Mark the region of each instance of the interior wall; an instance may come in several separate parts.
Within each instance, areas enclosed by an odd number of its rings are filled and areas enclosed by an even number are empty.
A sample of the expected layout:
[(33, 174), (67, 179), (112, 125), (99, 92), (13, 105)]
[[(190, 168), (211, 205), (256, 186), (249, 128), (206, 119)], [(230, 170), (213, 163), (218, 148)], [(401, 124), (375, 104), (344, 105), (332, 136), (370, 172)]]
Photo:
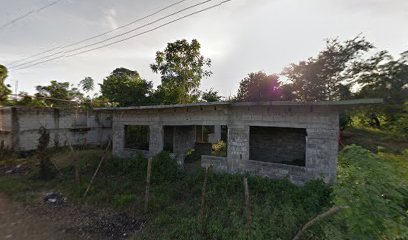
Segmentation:
[(278, 163), (282, 163), (305, 166), (306, 138), (306, 129), (300, 128), (291, 128), (269, 127), (262, 127), (250, 126), (250, 159), (260, 161)]

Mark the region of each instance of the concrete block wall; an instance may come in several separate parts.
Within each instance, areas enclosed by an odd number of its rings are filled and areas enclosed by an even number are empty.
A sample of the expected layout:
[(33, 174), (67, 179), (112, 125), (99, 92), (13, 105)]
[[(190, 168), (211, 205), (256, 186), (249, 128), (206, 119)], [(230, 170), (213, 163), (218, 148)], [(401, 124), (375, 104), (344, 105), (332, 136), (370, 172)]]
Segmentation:
[(12, 110), (9, 108), (3, 108), (1, 109), (0, 110), (0, 144), (2, 143), (4, 148), (7, 149), (11, 150), (12, 148), (12, 137), (11, 133), (12, 129)]
[[(50, 140), (49, 147), (60, 146), (87, 144), (94, 144), (96, 145), (105, 144), (110, 137), (111, 133), (111, 126), (105, 121), (111, 121), (110, 113), (102, 112), (79, 112), (46, 108), (35, 108), (12, 107), (0, 109), (0, 113), (1, 125), (4, 126), (4, 130), (7, 134), (0, 134), (0, 140), (3, 140), (3, 136), (7, 135), (7, 140), (11, 149), (15, 151), (27, 151), (36, 149), (38, 144), (38, 140), (40, 136), (39, 131), (40, 127), (44, 127), (50, 132)], [(104, 120), (99, 122), (95, 116)]]
[[(225, 124), (228, 128), (228, 146), (226, 159), (209, 156), (202, 156), (202, 166), (214, 165), (215, 170), (234, 172), (248, 172), (259, 175), (274, 178), (287, 178), (297, 184), (301, 184), (311, 179), (321, 178), (326, 182), (330, 183), (335, 181), (337, 160), (338, 122), (338, 111), (327, 106), (320, 106), (316, 107), (308, 106), (243, 106), (227, 104), (218, 106), (193, 106), (161, 108), (125, 109), (118, 111), (113, 111), (113, 150), (115, 155), (126, 156), (140, 152), (124, 148), (124, 125), (150, 125), (150, 148), (148, 152), (141, 152), (146, 155), (153, 155), (162, 150), (164, 145), (163, 126), (178, 126), (211, 125), (219, 126)], [(307, 136), (305, 142), (305, 166), (296, 166), (271, 162), (256, 161), (250, 158), (250, 126), (264, 127), (298, 128), (305, 129)], [(172, 152), (180, 154), (190, 148), (194, 142), (193, 135), (189, 135), (187, 131), (180, 131), (179, 134), (187, 134), (184, 136), (175, 134), (175, 144)]]

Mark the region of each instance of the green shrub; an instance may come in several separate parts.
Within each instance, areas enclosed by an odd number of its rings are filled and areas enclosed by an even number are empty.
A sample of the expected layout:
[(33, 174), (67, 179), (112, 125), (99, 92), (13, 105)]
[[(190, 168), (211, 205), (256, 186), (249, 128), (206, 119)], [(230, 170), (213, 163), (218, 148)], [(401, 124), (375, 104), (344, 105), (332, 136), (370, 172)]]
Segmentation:
[(212, 150), (211, 154), (214, 156), (226, 157), (227, 155), (227, 143), (221, 140), (214, 144), (212, 144)]
[(355, 145), (351, 145), (343, 149), (339, 155), (339, 170), (338, 179), (333, 192), (333, 201), (335, 205), (346, 205), (351, 207), (338, 214), (336, 225), (343, 228), (342, 231), (345, 237), (349, 239), (404, 239), (408, 238), (408, 217), (407, 212), (408, 204), (408, 195), (407, 186), (402, 184), (396, 174), (395, 168), (378, 156), (361, 147)]

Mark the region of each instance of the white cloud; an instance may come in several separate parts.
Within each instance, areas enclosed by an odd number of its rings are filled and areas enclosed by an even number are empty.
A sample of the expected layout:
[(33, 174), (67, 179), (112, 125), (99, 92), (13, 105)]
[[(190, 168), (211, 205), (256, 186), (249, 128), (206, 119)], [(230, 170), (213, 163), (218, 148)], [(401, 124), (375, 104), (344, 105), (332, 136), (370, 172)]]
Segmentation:
[(115, 9), (114, 8), (110, 8), (110, 9), (105, 10), (104, 15), (105, 13), (104, 20), (104, 24), (110, 28), (111, 30), (117, 28), (119, 26), (116, 19), (117, 13)]

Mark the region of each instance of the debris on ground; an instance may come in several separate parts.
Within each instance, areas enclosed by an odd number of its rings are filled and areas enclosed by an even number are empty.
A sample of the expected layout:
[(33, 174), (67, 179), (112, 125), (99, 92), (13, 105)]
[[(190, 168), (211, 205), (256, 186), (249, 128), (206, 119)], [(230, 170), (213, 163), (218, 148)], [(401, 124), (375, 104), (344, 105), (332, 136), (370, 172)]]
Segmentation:
[(43, 199), (45, 203), (57, 204), (61, 204), (65, 203), (67, 199), (60, 194), (61, 193), (55, 192), (50, 192), (46, 194)]
[(6, 166), (0, 167), (0, 175), (24, 175), (30, 171), (30, 168), (26, 166), (24, 166), (20, 164), (19, 164), (15, 166)]
[(145, 224), (145, 221), (132, 217), (125, 213), (119, 213), (121, 214), (105, 215), (91, 216), (87, 221), (75, 227), (70, 228), (65, 230), (68, 232), (76, 232), (81, 235), (98, 236), (98, 239), (120, 240), (124, 240), (128, 239), (143, 228)]
[(110, 236), (114, 239), (127, 239), (133, 233), (141, 229), (142, 223), (135, 218), (123, 213), (117, 214), (110, 216), (104, 216), (99, 219), (97, 219), (88, 226), (89, 227), (84, 230), (95, 231), (106, 236)]

